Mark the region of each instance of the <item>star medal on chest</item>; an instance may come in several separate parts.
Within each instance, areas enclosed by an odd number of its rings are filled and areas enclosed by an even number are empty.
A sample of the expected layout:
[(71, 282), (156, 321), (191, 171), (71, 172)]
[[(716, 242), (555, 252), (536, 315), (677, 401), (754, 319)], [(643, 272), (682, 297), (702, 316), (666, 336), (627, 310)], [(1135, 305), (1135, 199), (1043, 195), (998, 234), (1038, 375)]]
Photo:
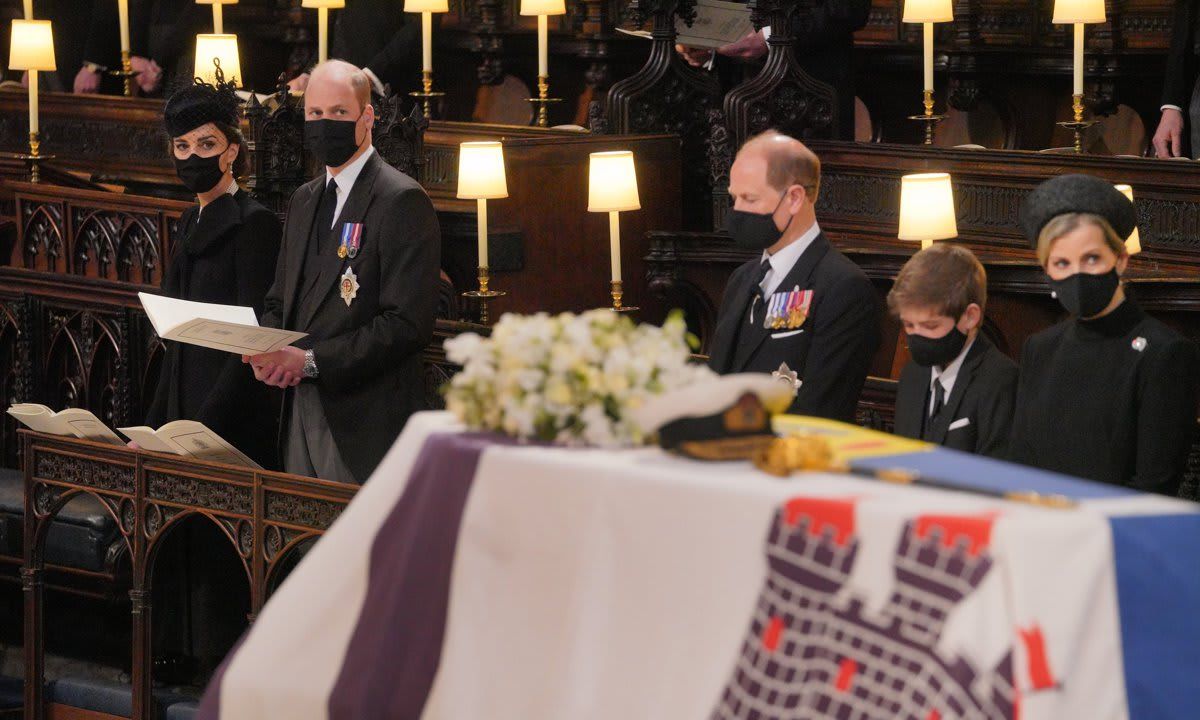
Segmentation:
[(813, 298), (813, 290), (801, 290), (796, 285), (793, 290), (776, 292), (772, 294), (767, 302), (767, 308), (764, 320), (764, 328), (770, 330), (794, 330), (802, 327), (808, 316)]
[(341, 297), (347, 306), (350, 306), (352, 302), (356, 297), (360, 287), (356, 275), (351, 267), (347, 267), (339, 282), (340, 293)]
[(338, 257), (343, 260), (347, 258), (352, 259), (356, 257), (361, 246), (363, 227), (363, 223), (354, 223), (348, 222), (343, 224), (339, 247), (337, 253)]

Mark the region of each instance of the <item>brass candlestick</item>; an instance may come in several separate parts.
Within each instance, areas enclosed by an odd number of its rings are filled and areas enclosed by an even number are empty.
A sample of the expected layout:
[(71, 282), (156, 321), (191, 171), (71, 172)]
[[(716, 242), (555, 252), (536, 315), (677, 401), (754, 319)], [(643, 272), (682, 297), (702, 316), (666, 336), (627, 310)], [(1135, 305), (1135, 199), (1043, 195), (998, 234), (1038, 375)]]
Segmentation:
[(423, 90), (410, 92), (410, 96), (420, 99), (422, 103), (423, 116), (427, 119), (432, 119), (432, 114), (431, 110), (432, 106), (431, 99), (444, 96), (445, 92), (436, 92), (432, 90), (433, 84), (433, 74), (431, 70), (424, 70), (422, 74), (422, 82)]
[(478, 290), (464, 292), (461, 296), (480, 302), (479, 322), (486, 325), (490, 323), (489, 306), (490, 300), (506, 295), (506, 291), (489, 290), (489, 268), (481, 265), (478, 269)]
[(548, 127), (548, 104), (557, 102), (561, 102), (562, 98), (553, 98), (549, 97), (548, 83), (548, 76), (539, 75), (538, 80), (538, 97), (526, 99), (531, 103), (535, 105), (537, 109), (536, 118), (536, 125), (540, 127)]
[(29, 165), (30, 181), (34, 183), (40, 183), (40, 164), (49, 160), (53, 159), (53, 156), (45, 156), (40, 154), (40, 134), (37, 132), (29, 132), (29, 153), (18, 156)]
[(121, 62), (122, 66), (121, 70), (116, 70), (110, 71), (110, 74), (123, 80), (124, 86), (124, 95), (128, 97), (133, 97), (133, 80), (139, 74), (133, 71), (131, 61), (131, 55), (129, 51), (121, 51)]
[(1074, 149), (1077, 154), (1082, 154), (1083, 150), (1082, 145), (1082, 136), (1084, 131), (1097, 124), (1097, 120), (1083, 120), (1084, 107), (1082, 94), (1073, 94), (1073, 101), (1072, 105), (1074, 120), (1067, 122), (1060, 122), (1056, 125), (1072, 131), (1074, 136)]
[(923, 93), (923, 102), (924, 110), (923, 114), (909, 116), (908, 119), (919, 122), (924, 123), (924, 145), (932, 145), (934, 126), (939, 122), (945, 119), (947, 115), (935, 115), (933, 112), (934, 105), (933, 90), (925, 90)]
[(623, 294), (623, 283), (619, 280), (613, 280), (611, 284), (612, 307), (610, 308), (613, 312), (624, 313), (631, 313), (641, 308), (634, 306), (626, 306), (622, 304)]

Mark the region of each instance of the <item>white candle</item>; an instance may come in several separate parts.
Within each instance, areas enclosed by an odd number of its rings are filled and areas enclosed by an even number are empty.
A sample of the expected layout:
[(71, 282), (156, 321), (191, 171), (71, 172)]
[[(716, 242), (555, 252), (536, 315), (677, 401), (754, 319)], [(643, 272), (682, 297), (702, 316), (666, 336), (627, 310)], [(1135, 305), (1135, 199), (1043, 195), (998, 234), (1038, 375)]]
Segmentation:
[(487, 214), (487, 203), (486, 199), (477, 199), (478, 259), (478, 266), (482, 268), (488, 267)]
[(622, 280), (621, 269), (621, 260), (619, 218), (619, 212), (615, 211), (610, 211), (609, 215), (610, 235), (610, 252), (611, 270), (612, 282), (618, 282)]
[(425, 10), (422, 14), (422, 39), (423, 61), (423, 72), (432, 72), (433, 68), (432, 59), (432, 13)]
[(933, 23), (926, 21), (923, 25), (923, 56), (924, 78), (924, 89), (930, 91), (934, 90), (933, 60)]
[(31, 133), (35, 133), (39, 132), (38, 111), (38, 70), (28, 70), (29, 119), (29, 129)]
[(1074, 47), (1073, 70), (1073, 93), (1076, 95), (1083, 95), (1084, 43), (1084, 23), (1076, 23), (1074, 26)]
[(118, 0), (118, 4), (121, 48), (122, 52), (130, 52), (129, 16), (128, 0)]
[(548, 77), (548, 16), (544, 15), (538, 15), (538, 71), (539, 77)]
[(214, 34), (223, 34), (223, 5), (219, 3), (212, 5), (214, 32)]
[(33, 19), (33, 0), (24, 0), (23, 6), (24, 8), (24, 19), (28, 20)]
[(318, 8), (318, 32), (319, 38), (318, 59), (319, 63), (325, 62), (327, 58), (328, 17), (328, 9), (324, 7)]

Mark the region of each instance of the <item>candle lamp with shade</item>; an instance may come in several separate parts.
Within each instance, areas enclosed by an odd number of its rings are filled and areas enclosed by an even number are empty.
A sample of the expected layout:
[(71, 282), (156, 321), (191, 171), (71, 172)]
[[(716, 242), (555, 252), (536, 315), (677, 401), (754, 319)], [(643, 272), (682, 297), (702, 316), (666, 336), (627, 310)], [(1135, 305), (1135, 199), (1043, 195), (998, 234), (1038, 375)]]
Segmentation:
[(50, 20), (12, 20), (9, 66), (11, 70), (23, 70), (28, 72), (29, 121), (29, 154), (21, 156), (29, 163), (31, 182), (40, 181), (39, 163), (50, 158), (40, 154), (39, 99), (38, 71), (56, 71), (52, 24)]
[(197, 4), (212, 6), (213, 20), (213, 34), (224, 34), (223, 23), (223, 6), (228, 5), (237, 4), (239, 0), (195, 0)]
[(224, 82), (241, 87), (241, 71), (237, 36), (230, 34), (217, 35), (211, 34), (201, 34), (196, 36), (196, 51), (194, 69), (195, 76), (212, 85)]
[(923, 102), (924, 110), (922, 114), (909, 116), (910, 120), (918, 121), (924, 124), (924, 144), (932, 145), (934, 125), (944, 119), (945, 115), (934, 115), (933, 30), (934, 23), (954, 21), (953, 0), (905, 0), (902, 21), (906, 23), (921, 23), (923, 27)]
[(1074, 148), (1077, 153), (1082, 153), (1082, 133), (1088, 128), (1095, 124), (1096, 120), (1084, 120), (1083, 113), (1084, 109), (1083, 98), (1085, 24), (1105, 23), (1106, 19), (1105, 0), (1055, 0), (1052, 19), (1053, 24), (1073, 24), (1073, 88), (1072, 101), (1073, 120), (1057, 124), (1072, 131), (1074, 135)]
[(589, 212), (608, 212), (609, 218), (612, 310), (619, 312), (637, 311), (637, 307), (623, 305), (623, 285), (621, 269), (621, 251), (619, 212), (641, 209), (633, 153), (629, 151), (593, 152), (589, 157)]
[[(1139, 230), (1136, 224), (1133, 230), (1129, 237), (1125, 239), (1125, 243), (1128, 254), (1131, 256), (1141, 253), (1142, 249)], [(1135, 204), (1132, 187), (1127, 184), (1116, 184), (1116, 189), (1122, 193), (1130, 202)]]
[(444, 96), (443, 92), (433, 92), (432, 13), (445, 13), (449, 11), (448, 0), (404, 0), (404, 13), (420, 13), (422, 21), (422, 91), (411, 91), (410, 95), (421, 101), (423, 113), (426, 118), (432, 118), (432, 99)]
[(477, 203), (478, 255), (478, 289), (462, 293), (464, 297), (480, 301), (480, 322), (486, 325), (489, 321), (488, 304), (490, 300), (505, 295), (505, 291), (489, 289), (489, 277), (487, 200), (508, 197), (502, 144), (498, 141), (462, 142), (460, 147), (457, 197), (461, 199), (475, 199)]
[(538, 24), (538, 96), (527, 100), (536, 106), (536, 124), (541, 127), (548, 127), (548, 104), (561, 101), (561, 98), (549, 98), (548, 45), (549, 35), (548, 17), (552, 15), (562, 15), (566, 13), (565, 0), (520, 0), (520, 14), (524, 16), (536, 16)]
[(897, 238), (901, 240), (920, 241), (922, 248), (930, 247), (934, 241), (952, 239), (958, 236), (951, 176), (947, 173), (921, 173), (902, 176), (901, 183), (900, 218)]
[(328, 14), (330, 9), (341, 9), (345, 7), (346, 0), (302, 0), (301, 7), (318, 10), (318, 63), (326, 62), (328, 54)]

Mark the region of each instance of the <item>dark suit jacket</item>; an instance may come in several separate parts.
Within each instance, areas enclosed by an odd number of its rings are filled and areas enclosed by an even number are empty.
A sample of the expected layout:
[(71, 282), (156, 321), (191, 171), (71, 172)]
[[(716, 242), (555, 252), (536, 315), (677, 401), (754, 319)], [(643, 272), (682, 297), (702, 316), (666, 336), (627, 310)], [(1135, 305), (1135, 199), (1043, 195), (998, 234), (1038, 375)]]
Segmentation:
[[(359, 67), (369, 68), (383, 83), (391, 86), (393, 92), (401, 93), (418, 88), (422, 68), (421, 61), (422, 44), (420, 15), (401, 12), (396, 0), (353, 0), (343, 9), (336, 11), (330, 49), (330, 57), (345, 60)], [(438, 17), (435, 13), (435, 25)]]
[[(350, 221), (363, 224), (361, 248), (355, 258), (338, 259), (335, 248), (326, 248), (310, 292), (299, 286), (310, 233), (327, 177), (323, 174), (298, 189), (291, 198), (275, 282), (267, 296), (263, 325), (303, 331), (310, 335), (300, 345), (313, 348), (319, 376), (316, 382), (329, 427), (344, 462), (359, 482), (364, 482), (386, 453), (412, 413), (426, 408), (424, 372), (421, 353), (432, 338), (439, 275), (440, 231), (432, 203), (420, 185), (373, 154), (365, 164), (335, 224), (333, 238), (340, 238), (342, 226)], [(340, 294), (339, 281), (347, 267), (353, 270), (360, 286), (355, 299), (347, 306)]]
[[(239, 191), (235, 196), (221, 196), (199, 213), (199, 206), (188, 209), (180, 219), (182, 241), (178, 242), (166, 269), (162, 289), (163, 294), (192, 301), (250, 306), (261, 316), (266, 294), (274, 278), (280, 242), (280, 223), (274, 214), (251, 198), (247, 192)], [(155, 428), (176, 419), (193, 419), (203, 423), (267, 468), (277, 467), (278, 393), (256, 381), (237, 355), (175, 342), (166, 342), (157, 388), (147, 413), (146, 423)]]
[[(965, 358), (949, 396), (930, 430), (929, 441), (962, 451), (1006, 459), (1013, 415), (1018, 373), (1018, 366), (1000, 351), (983, 335), (978, 335)], [(930, 401), (931, 369), (911, 362), (901, 371), (896, 400), (895, 433), (920, 440)], [(960, 425), (951, 431), (950, 425)]]
[[(185, 81), (194, 75), (195, 34), (212, 32), (211, 8), (207, 5), (197, 5), (194, 0), (130, 0), (130, 38), (132, 55), (151, 58), (159, 64), (165, 74), (159, 94), (166, 93), (174, 83)], [(108, 0), (94, 0), (90, 32), (85, 43), (83, 59), (115, 69), (120, 67), (118, 3)]]
[(710, 349), (710, 367), (722, 374), (744, 372), (773, 372), (784, 362), (804, 380), (790, 411), (796, 413), (853, 422), (856, 405), (878, 342), (878, 300), (875, 290), (861, 269), (837, 251), (821, 233), (807, 248), (778, 287), (778, 292), (797, 288), (814, 290), (809, 315), (801, 330), (769, 331), (763, 328), (762, 302), (757, 305), (754, 325), (748, 323), (749, 303), (760, 260), (754, 259), (735, 270), (726, 287)]
[(1200, 25), (1200, 8), (1197, 8), (1195, 0), (1176, 0), (1175, 4), (1170, 47), (1167, 62), (1162, 100), (1162, 104), (1178, 105), (1187, 114), (1200, 66), (1197, 50), (1197, 46), (1200, 41), (1197, 25)]

